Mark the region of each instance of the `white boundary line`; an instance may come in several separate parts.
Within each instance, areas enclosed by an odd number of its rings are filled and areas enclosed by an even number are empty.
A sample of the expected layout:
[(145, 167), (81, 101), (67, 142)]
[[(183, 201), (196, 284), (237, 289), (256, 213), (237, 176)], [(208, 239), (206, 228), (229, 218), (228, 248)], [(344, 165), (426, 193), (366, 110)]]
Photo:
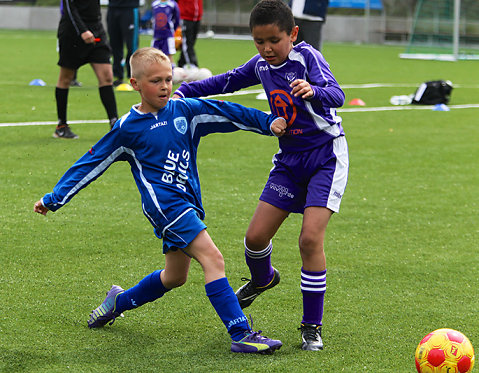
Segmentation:
[[(338, 113), (355, 112), (365, 112), (384, 111), (388, 111), (411, 110), (428, 110), (432, 111), (435, 105), (406, 105), (404, 106), (398, 106), (376, 107), (370, 107), (372, 108), (365, 107), (349, 108), (337, 109)], [(450, 109), (460, 109), (479, 108), (479, 104), (464, 104), (462, 105), (448, 105), (447, 107)]]
[[(406, 110), (432, 110), (434, 106), (432, 105), (407, 105), (403, 106), (370, 107), (363, 107), (341, 108), (337, 109), (338, 113), (363, 112), (395, 111)], [(346, 89), (351, 88), (367, 88), (390, 87), (415, 87), (416, 85), (409, 84), (377, 83), (371, 83), (369, 84), (345, 85), (341, 86)], [(47, 125), (56, 125), (58, 121), (37, 121), (33, 122), (22, 122), (0, 123), (0, 127), (34, 126)], [(238, 92), (208, 96), (209, 98), (218, 97), (226, 97), (238, 95), (259, 94), (265, 91), (262, 89), (254, 89), (252, 90), (243, 90)], [(75, 120), (73, 121), (69, 121), (69, 124), (109, 123), (109, 120)], [(449, 105), (448, 109), (462, 109), (479, 108), (479, 104), (465, 104), (461, 105)]]
[[(397, 106), (375, 107), (365, 107), (343, 108), (337, 109), (338, 114), (344, 113), (361, 112), (371, 112), (390, 111), (413, 110), (428, 110), (433, 111), (434, 105), (407, 105), (405, 106)], [(43, 122), (22, 122), (4, 123), (0, 123), (0, 127), (34, 126), (49, 125), (56, 125), (58, 121), (45, 121)], [(108, 120), (76, 120), (74, 121), (69, 121), (69, 124), (81, 124), (104, 123), (108, 123)], [(464, 109), (479, 108), (479, 104), (465, 104), (463, 105), (451, 105), (447, 107), (450, 109)]]
[[(4, 123), (0, 123), (0, 127), (7, 127), (26, 126), (30, 126), (51, 125), (57, 125), (58, 121), (43, 121), (41, 122), (22, 122)], [(79, 124), (98, 123), (109, 123), (109, 121), (107, 120), (75, 120), (71, 121), (68, 121), (69, 124)]]

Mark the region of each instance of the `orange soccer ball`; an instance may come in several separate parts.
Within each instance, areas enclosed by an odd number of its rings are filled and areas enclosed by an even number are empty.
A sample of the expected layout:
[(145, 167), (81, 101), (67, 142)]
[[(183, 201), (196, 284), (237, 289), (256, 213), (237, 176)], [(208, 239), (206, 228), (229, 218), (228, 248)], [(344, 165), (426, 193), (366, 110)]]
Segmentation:
[(415, 362), (418, 373), (467, 373), (472, 371), (475, 359), (473, 346), (469, 340), (465, 335), (458, 331), (450, 329), (438, 329), (428, 334), (422, 339), (417, 347), (415, 354)]

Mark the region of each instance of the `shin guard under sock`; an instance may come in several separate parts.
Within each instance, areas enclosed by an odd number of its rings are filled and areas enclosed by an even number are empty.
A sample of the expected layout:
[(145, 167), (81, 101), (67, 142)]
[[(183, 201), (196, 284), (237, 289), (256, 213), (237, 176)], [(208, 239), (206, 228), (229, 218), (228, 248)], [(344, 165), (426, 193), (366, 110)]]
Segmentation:
[(240, 341), (244, 336), (245, 331), (249, 331), (250, 329), (247, 318), (244, 314), (238, 302), (237, 298), (226, 277), (224, 277), (206, 284), (205, 287), (206, 293), (211, 303), (230, 334), (233, 341)]
[(326, 289), (326, 270), (318, 272), (307, 271), (302, 268), (301, 271), (301, 289), (303, 296), (303, 318), (302, 322), (311, 324), (322, 325), (322, 321), (324, 304), (324, 297)]
[(116, 297), (116, 306), (115, 311), (119, 313), (138, 307), (146, 303), (151, 302), (163, 296), (169, 290), (162, 283), (160, 275), (163, 270), (157, 270), (143, 278), (138, 284), (122, 293)]
[(252, 282), (259, 287), (265, 286), (270, 283), (273, 278), (274, 274), (273, 268), (271, 264), (271, 258), (272, 250), (273, 246), (271, 240), (267, 247), (261, 251), (253, 251), (248, 248), (245, 240), (245, 254), (246, 262), (250, 270)]

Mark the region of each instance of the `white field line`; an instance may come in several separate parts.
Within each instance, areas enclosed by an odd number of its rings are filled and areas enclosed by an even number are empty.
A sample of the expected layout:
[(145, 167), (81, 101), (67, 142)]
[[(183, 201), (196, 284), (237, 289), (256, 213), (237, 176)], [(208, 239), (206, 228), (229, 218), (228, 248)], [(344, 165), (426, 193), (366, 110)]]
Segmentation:
[[(433, 106), (431, 105), (407, 105), (403, 106), (370, 107), (339, 108), (337, 113), (362, 112), (396, 111), (405, 110), (432, 110)], [(343, 85), (342, 88), (347, 89), (359, 88), (360, 89), (391, 87), (417, 87), (417, 84), (376, 83), (371, 83), (367, 84)], [(0, 123), (0, 127), (30, 126), (47, 125), (56, 125), (58, 121), (38, 121), (34, 122), (22, 122)], [(244, 90), (233, 93), (229, 93), (217, 95), (208, 96), (209, 98), (222, 97), (227, 97), (239, 95), (258, 94), (263, 93), (264, 89), (254, 89), (252, 90)], [(74, 120), (69, 122), (69, 124), (107, 123), (108, 123), (108, 120)], [(448, 105), (449, 109), (462, 109), (479, 108), (479, 104), (466, 104), (462, 105)], [(479, 86), (467, 86), (467, 88), (479, 88)], [(461, 86), (462, 88), (466, 88), (466, 86)], [(457, 84), (455, 87), (459, 87)]]
[[(0, 123), (0, 127), (6, 127), (25, 126), (30, 126), (51, 125), (56, 125), (58, 121), (38, 121), (36, 122), (22, 122), (4, 123)], [(68, 121), (69, 124), (78, 124), (97, 123), (109, 123), (109, 121), (107, 120), (71, 120), (73, 121)]]
[[(365, 107), (345, 108), (341, 108), (337, 109), (338, 113), (355, 112), (368, 112), (389, 111), (412, 110), (428, 110), (432, 111), (435, 105), (406, 105), (404, 106), (397, 106), (375, 107), (370, 107), (372, 108)], [(479, 108), (479, 104), (464, 104), (462, 105), (448, 105), (447, 107), (450, 109), (460, 109)]]

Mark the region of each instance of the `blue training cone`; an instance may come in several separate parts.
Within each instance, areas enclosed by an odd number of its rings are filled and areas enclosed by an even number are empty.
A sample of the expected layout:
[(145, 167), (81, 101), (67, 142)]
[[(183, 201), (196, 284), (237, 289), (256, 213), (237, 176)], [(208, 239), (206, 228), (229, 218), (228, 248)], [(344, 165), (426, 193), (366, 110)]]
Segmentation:
[(436, 104), (433, 108), (432, 110), (435, 111), (450, 111), (450, 108), (444, 104)]
[(46, 86), (46, 83), (41, 79), (36, 79), (32, 80), (29, 84), (31, 86)]

